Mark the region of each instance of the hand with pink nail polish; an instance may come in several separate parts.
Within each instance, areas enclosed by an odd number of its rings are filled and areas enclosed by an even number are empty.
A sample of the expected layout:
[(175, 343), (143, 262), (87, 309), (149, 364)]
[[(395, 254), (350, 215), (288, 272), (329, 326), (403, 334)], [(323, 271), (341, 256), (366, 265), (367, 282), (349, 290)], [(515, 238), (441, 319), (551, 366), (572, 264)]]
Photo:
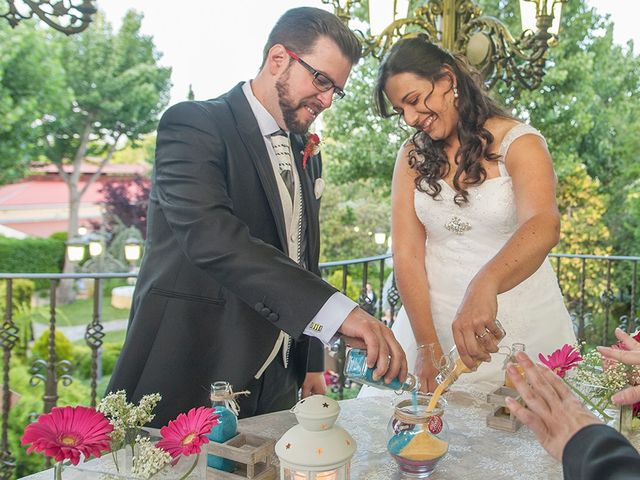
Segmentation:
[[(616, 328), (615, 333), (616, 337), (620, 341), (617, 348), (599, 346), (597, 348), (605, 360), (619, 362), (629, 365), (640, 365), (640, 343), (619, 328)], [(640, 402), (640, 384), (626, 388), (612, 396), (612, 401), (617, 405), (631, 405)]]

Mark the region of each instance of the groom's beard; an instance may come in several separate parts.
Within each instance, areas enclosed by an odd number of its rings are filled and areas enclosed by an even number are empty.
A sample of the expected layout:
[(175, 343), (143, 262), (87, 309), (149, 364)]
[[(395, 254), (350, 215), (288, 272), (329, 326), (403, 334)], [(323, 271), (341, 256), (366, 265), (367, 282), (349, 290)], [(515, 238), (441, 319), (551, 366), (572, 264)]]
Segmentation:
[[(307, 103), (311, 104), (314, 101), (303, 101), (295, 104), (289, 97), (288, 74), (286, 77), (276, 82), (276, 88), (278, 95), (278, 101), (283, 117), (284, 122), (287, 128), (291, 133), (302, 134), (306, 134), (310, 126), (316, 118), (314, 118), (308, 121), (303, 121), (299, 120), (299, 112)], [(318, 111), (322, 110), (318, 106), (314, 105), (314, 109)]]

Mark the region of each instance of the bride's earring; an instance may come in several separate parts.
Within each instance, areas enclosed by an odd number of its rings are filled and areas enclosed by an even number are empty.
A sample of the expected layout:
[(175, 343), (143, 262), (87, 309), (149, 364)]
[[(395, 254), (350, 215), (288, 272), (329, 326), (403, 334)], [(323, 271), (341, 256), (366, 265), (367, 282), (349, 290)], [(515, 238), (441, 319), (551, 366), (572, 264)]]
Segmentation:
[(455, 99), (459, 98), (459, 95), (457, 87), (453, 87), (453, 95)]

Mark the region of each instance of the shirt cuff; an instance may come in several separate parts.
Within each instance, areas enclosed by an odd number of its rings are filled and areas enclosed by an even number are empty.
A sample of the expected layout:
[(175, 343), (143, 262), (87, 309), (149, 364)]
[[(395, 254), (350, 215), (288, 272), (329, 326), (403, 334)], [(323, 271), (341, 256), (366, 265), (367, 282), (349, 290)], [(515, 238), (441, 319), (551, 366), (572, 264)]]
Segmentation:
[(330, 345), (336, 333), (344, 321), (351, 312), (358, 304), (340, 292), (336, 292), (328, 299), (305, 329), (303, 333), (306, 335), (318, 338), (324, 345)]

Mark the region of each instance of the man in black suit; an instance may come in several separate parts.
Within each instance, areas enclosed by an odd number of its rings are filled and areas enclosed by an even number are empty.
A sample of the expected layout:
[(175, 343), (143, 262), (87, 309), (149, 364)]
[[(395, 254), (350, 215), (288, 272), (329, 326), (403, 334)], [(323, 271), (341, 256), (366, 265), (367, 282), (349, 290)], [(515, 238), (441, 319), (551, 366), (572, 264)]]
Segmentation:
[(151, 426), (161, 426), (191, 407), (209, 404), (209, 384), (221, 380), (230, 382), (236, 390), (251, 390), (251, 395), (239, 399), (242, 417), (289, 408), (295, 403), (300, 386), (303, 396), (324, 392), (322, 343), (328, 344), (337, 332), (353, 345), (369, 349), (368, 365), (376, 365), (375, 377), (405, 377), (407, 370), (405, 355), (391, 331), (319, 277), (319, 209), (323, 183), (321, 158), (308, 147), (307, 130), (318, 114), (331, 106), (333, 99), (343, 96), (347, 77), (362, 53), (356, 37), (337, 17), (321, 9), (303, 7), (287, 11), (272, 30), (264, 50), (262, 67), (254, 80), (240, 84), (217, 99), (203, 102), (184, 102), (169, 109), (160, 120), (149, 209), (146, 251), (138, 278), (126, 340), (107, 391), (125, 390), (129, 399), (137, 402), (143, 395), (158, 392), (163, 396)]
[(516, 357), (518, 364), (524, 369), (525, 379), (512, 364), (507, 367), (508, 374), (525, 403), (526, 408), (512, 399), (507, 399), (507, 405), (515, 416), (532, 430), (543, 447), (555, 458), (562, 461), (565, 480), (627, 480), (640, 478), (640, 455), (625, 437), (609, 426), (605, 425), (588, 410), (557, 375), (545, 366), (533, 364), (525, 352), (517, 352)]

